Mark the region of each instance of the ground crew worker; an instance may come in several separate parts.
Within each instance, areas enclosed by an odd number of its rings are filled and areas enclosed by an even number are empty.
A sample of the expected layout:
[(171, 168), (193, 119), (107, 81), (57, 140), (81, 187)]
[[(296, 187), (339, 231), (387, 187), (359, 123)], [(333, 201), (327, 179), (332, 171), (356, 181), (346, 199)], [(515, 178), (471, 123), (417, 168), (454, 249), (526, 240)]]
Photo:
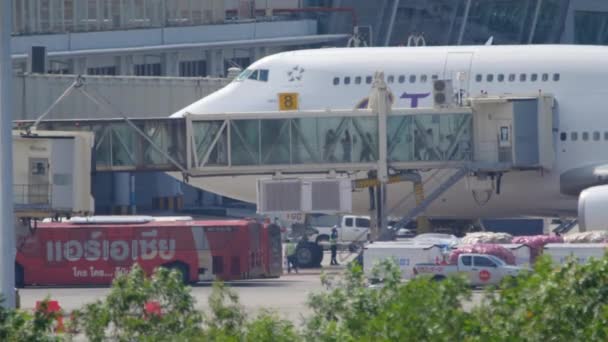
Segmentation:
[(297, 248), (295, 242), (292, 242), (291, 239), (287, 239), (286, 249), (287, 263), (288, 273), (292, 273), (291, 272), (292, 267), (294, 269), (297, 274), (298, 272), (298, 268), (296, 254), (296, 250)]
[(338, 265), (338, 263), (336, 259), (337, 253), (337, 241), (338, 235), (336, 227), (333, 227), (330, 238), (331, 254), (331, 260), (330, 265)]

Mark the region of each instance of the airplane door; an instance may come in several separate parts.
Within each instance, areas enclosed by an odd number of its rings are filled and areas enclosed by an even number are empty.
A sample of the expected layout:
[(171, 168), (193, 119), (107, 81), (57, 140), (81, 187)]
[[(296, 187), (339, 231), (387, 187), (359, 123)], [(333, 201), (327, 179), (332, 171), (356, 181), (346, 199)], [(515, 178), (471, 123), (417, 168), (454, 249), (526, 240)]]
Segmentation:
[(472, 78), (470, 74), (471, 70), (473, 56), (473, 52), (448, 52), (445, 63), (443, 75), (443, 79), (451, 79), (453, 84), (454, 90), (457, 95), (460, 91), (462, 97), (466, 97), (469, 96), (469, 91), (471, 79)]

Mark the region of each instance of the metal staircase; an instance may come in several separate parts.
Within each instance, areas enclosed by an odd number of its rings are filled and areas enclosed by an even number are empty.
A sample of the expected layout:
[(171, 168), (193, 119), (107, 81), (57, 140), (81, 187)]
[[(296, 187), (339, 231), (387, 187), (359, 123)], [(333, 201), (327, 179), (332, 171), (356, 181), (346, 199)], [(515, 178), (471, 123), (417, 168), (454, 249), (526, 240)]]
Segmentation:
[(409, 212), (404, 218), (395, 225), (396, 229), (404, 227), (410, 222), (415, 219), (418, 215), (422, 214), (432, 203), (446, 191), (455, 184), (468, 174), (468, 169), (464, 168), (460, 168), (428, 195), (423, 201)]

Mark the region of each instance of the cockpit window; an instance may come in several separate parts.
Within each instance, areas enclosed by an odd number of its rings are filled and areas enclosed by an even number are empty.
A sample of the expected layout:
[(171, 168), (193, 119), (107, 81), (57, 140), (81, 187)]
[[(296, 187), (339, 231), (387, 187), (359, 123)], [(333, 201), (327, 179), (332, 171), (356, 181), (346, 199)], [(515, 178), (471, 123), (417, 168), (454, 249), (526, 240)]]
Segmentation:
[(259, 80), (265, 82), (269, 81), (268, 80), (269, 72), (267, 69), (261, 69), (259, 75)]
[(235, 80), (236, 81), (242, 81), (247, 79), (265, 82), (267, 82), (269, 78), (269, 70), (267, 69), (255, 69), (253, 70), (249, 69), (245, 69)]
[(258, 70), (254, 70), (248, 78), (253, 80), (257, 80), (259, 75), (259, 71)]
[(242, 71), (236, 79), (236, 81), (241, 81), (248, 78), (252, 73), (252, 70), (247, 69), (243, 71)]

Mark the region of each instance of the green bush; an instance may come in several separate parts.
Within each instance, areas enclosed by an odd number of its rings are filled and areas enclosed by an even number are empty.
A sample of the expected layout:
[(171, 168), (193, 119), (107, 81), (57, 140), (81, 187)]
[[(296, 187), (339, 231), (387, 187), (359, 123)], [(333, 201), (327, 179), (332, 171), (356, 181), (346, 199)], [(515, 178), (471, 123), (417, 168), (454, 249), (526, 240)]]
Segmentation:
[[(326, 289), (309, 297), (308, 304), (312, 312), (300, 330), (271, 311), (263, 311), (251, 319), (247, 316), (235, 291), (217, 282), (209, 299), (210, 311), (202, 314), (194, 309), (194, 299), (176, 271), (158, 269), (150, 278), (138, 267), (116, 279), (108, 296), (73, 313), (74, 318), (69, 327), (92, 341), (114, 340), (122, 341), (333, 341), (608, 341), (608, 257), (581, 265), (571, 262), (555, 268), (547, 258), (540, 258), (534, 271), (505, 281), (498, 290), (488, 289), (481, 304), (467, 311), (462, 304), (471, 298), (471, 291), (464, 278), (454, 277), (438, 282), (424, 277), (401, 283), (399, 269), (392, 262), (385, 262), (378, 268), (384, 279), (383, 286), (374, 288), (367, 286), (362, 269), (353, 265), (340, 277), (321, 276)], [(62, 338), (70, 339), (72, 335), (54, 335), (53, 330), (55, 316), (42, 310), (31, 314), (24, 311), (0, 309), (0, 341), (56, 341)], [(152, 301), (160, 303), (161, 315), (146, 312), (145, 304)]]

